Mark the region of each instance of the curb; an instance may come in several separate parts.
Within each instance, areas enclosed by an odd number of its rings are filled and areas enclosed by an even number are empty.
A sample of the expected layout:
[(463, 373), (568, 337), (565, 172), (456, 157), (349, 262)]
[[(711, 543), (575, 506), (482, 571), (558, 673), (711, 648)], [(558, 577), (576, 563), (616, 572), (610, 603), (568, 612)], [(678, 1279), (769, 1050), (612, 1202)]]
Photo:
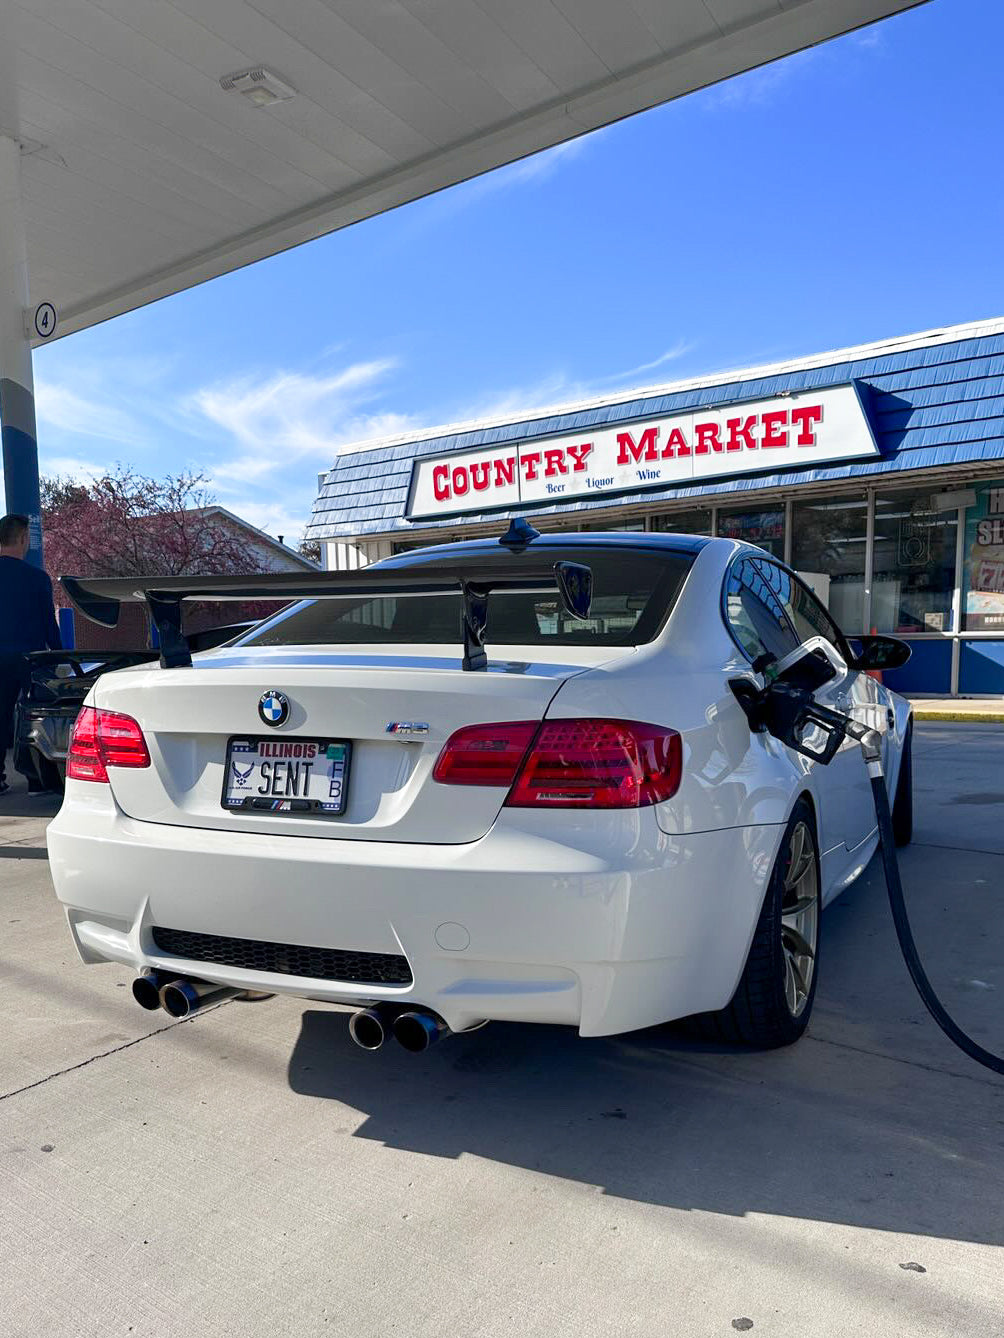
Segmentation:
[(1004, 724), (1004, 711), (968, 711), (934, 708), (915, 709), (912, 713), (916, 720), (925, 721), (965, 723), (993, 723)]

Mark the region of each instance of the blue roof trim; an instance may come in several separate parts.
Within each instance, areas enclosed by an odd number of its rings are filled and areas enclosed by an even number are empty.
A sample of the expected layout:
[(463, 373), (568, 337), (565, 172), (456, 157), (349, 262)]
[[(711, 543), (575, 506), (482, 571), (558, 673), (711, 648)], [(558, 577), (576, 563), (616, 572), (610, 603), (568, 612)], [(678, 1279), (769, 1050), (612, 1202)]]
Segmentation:
[(586, 498), (559, 504), (523, 505), (528, 516), (590, 512), (627, 497), (636, 503), (723, 497), (776, 487), (847, 479), (872, 480), (910, 470), (1004, 459), (1004, 334), (994, 334), (781, 374), (640, 398), (559, 415), (550, 415), (339, 456), (326, 477), (306, 533), (312, 539), (332, 539), (445, 527), (498, 520), (507, 513), (502, 509), (431, 521), (410, 522), (404, 517), (414, 461), (420, 457), (532, 439), (614, 423), (775, 396), (785, 391), (807, 390), (857, 381), (882, 456), (878, 458), (770, 474), (764, 473)]

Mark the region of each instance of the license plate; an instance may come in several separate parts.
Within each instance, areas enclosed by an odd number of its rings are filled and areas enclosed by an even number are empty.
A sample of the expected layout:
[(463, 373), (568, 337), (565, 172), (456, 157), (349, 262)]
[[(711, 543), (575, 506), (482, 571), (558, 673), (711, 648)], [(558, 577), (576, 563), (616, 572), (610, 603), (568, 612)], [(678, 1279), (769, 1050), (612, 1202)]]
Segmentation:
[(252, 738), (231, 738), (228, 742), (222, 806), (231, 811), (255, 811), (294, 816), (314, 815), (329, 817), (343, 814), (346, 806), (351, 744), (345, 740)]

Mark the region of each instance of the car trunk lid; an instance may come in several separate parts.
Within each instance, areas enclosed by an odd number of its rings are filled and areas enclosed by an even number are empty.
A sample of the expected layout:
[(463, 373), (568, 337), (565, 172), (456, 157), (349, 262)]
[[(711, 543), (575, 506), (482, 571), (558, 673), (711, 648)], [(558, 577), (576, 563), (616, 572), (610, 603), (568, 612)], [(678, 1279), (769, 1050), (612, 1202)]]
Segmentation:
[[(494, 661), (486, 673), (463, 673), (454, 649), (424, 646), (411, 653), (376, 655), (370, 651), (237, 648), (197, 657), (192, 668), (131, 670), (102, 677), (95, 692), (95, 705), (132, 716), (141, 724), (153, 762), (148, 769), (108, 768), (115, 801), (133, 819), (202, 828), (341, 839), (463, 844), (481, 837), (494, 823), (507, 791), (493, 787), (447, 787), (432, 780), (432, 768), (447, 737), (462, 726), (496, 721), (541, 719), (563, 680), (611, 657), (609, 652), (575, 650), (576, 663), (561, 659)], [(344, 812), (337, 816), (292, 811), (232, 810), (223, 805), (224, 786), (234, 761), (227, 762), (229, 740), (275, 744), (341, 741), (351, 745)], [(263, 722), (258, 707), (264, 693), (280, 691), (289, 703), (289, 718), (276, 729)], [(296, 758), (282, 765), (287, 781)], [(411, 732), (393, 732), (393, 725), (414, 726)]]

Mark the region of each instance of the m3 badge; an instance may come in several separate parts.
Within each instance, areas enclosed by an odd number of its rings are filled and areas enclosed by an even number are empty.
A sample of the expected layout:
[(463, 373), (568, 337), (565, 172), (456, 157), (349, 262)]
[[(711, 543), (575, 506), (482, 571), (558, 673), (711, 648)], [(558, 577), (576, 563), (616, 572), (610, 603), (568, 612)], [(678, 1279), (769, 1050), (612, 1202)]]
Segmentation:
[(401, 721), (387, 723), (385, 733), (401, 738), (420, 738), (429, 734), (430, 728), (428, 722)]

